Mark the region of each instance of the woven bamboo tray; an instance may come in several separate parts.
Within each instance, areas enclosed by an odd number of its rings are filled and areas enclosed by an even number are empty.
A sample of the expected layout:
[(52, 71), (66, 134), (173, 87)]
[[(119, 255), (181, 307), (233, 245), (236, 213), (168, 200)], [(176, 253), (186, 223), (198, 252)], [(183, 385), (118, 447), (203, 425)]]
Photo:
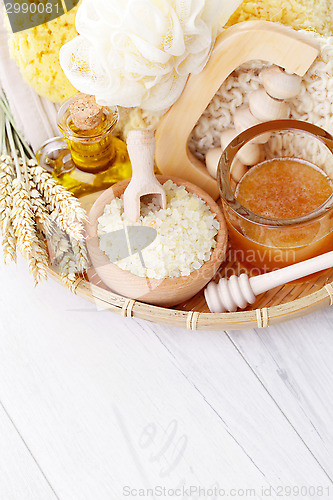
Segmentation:
[[(245, 310), (240, 312), (217, 314), (209, 312), (202, 291), (189, 301), (171, 309), (154, 306), (123, 297), (107, 289), (99, 279), (94, 269), (89, 269), (85, 276), (79, 277), (75, 285), (75, 293), (95, 304), (98, 309), (104, 309), (121, 315), (125, 317), (132, 317), (166, 325), (185, 328), (192, 330), (234, 330), (258, 327), (262, 328), (285, 321), (298, 318), (327, 306), (333, 304), (333, 269), (309, 280), (276, 288), (257, 297), (256, 302)], [(237, 268), (238, 263), (227, 263), (220, 271), (221, 275), (226, 270)], [(50, 270), (53, 279), (60, 280), (57, 274)]]
[[(76, 294), (95, 304), (98, 309), (105, 309), (129, 318), (133, 317), (157, 323), (194, 330), (234, 330), (258, 327), (262, 328), (285, 321), (298, 318), (327, 306), (333, 304), (333, 269), (312, 276), (306, 279), (275, 288), (259, 296), (254, 304), (239, 312), (218, 314), (210, 313), (206, 304), (202, 291), (188, 301), (173, 308), (163, 308), (132, 300), (112, 292), (102, 282), (92, 267), (83, 275), (78, 278), (74, 287)], [(230, 275), (234, 273), (238, 275), (244, 271), (239, 262), (227, 260), (221, 267), (219, 271), (219, 276)], [(81, 199), (83, 207), (88, 211), (96, 198), (101, 192)], [(50, 269), (50, 275), (61, 283), (59, 276)], [(233, 255), (234, 251), (227, 254)]]

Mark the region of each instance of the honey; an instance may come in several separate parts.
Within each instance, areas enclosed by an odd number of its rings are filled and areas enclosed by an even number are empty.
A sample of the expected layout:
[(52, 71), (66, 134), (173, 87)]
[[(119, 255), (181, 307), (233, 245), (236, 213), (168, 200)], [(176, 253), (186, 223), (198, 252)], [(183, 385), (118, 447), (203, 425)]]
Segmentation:
[(242, 178), (237, 187), (236, 196), (241, 204), (256, 214), (274, 219), (290, 219), (308, 214), (324, 203), (333, 192), (333, 184), (329, 177), (318, 168), (307, 162), (294, 159), (274, 159), (266, 161), (251, 168)]
[[(333, 249), (333, 212), (328, 210), (320, 217), (294, 224), (284, 224), (284, 221), (305, 216), (316, 210), (326, 202), (333, 192), (333, 184), (331, 180), (321, 169), (306, 161), (290, 158), (280, 158), (263, 162), (249, 169), (237, 185), (235, 197), (242, 206), (257, 215), (267, 218), (267, 224), (255, 223), (244, 216), (235, 218), (233, 212), (227, 209), (225, 213), (229, 228), (229, 234), (234, 258), (242, 263), (246, 268), (265, 272), (291, 264), (317, 255)], [(274, 220), (279, 222), (274, 225), (269, 223)]]

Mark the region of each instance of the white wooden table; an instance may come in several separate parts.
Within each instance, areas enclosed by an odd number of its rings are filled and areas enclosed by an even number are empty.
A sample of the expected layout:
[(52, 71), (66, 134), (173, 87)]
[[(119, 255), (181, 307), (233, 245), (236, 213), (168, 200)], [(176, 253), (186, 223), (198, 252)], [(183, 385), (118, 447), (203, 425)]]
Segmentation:
[(299, 320), (260, 330), (247, 330), (239, 332), (190, 332), (132, 319), (124, 319), (109, 312), (100, 311), (51, 280), (35, 289), (24, 262), (20, 261), (18, 266), (1, 267), (0, 330), (0, 500), (118, 500), (124, 498), (189, 498), (194, 499), (219, 498), (333, 498), (333, 397), (333, 307)]
[[(306, 318), (266, 329), (235, 332), (191, 332), (121, 317), (102, 311), (51, 281), (34, 289), (25, 263), (20, 261), (18, 266), (0, 267), (1, 290), (0, 303), (0, 500), (120, 500), (124, 498), (175, 499), (270, 498), (324, 499), (333, 498), (333, 331), (333, 307)], [(55, 132), (55, 107), (37, 96), (23, 82), (14, 63), (9, 60), (6, 31), (0, 26), (0, 78), (26, 136), (35, 147)]]

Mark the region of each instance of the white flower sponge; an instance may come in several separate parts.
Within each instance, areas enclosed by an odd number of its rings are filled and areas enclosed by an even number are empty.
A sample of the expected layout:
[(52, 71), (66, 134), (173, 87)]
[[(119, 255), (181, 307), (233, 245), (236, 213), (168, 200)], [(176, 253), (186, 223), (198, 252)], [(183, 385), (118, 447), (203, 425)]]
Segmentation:
[(127, 107), (139, 107), (154, 112), (166, 110), (177, 100), (183, 89), (190, 73), (198, 74), (207, 62), (216, 37), (230, 16), (242, 1), (240, 0), (83, 0), (76, 17), (76, 29), (80, 35), (62, 47), (60, 54), (60, 63), (67, 77), (76, 88), (82, 92), (95, 95), (97, 102), (102, 105), (117, 105)]

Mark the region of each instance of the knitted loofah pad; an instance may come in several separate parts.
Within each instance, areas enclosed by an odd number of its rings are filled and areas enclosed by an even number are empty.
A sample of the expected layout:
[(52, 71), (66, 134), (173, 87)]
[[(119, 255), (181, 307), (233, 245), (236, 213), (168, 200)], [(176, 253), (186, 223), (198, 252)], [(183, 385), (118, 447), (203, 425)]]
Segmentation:
[[(196, 156), (202, 160), (209, 149), (220, 146), (220, 134), (226, 128), (234, 128), (234, 112), (240, 106), (247, 103), (249, 94), (261, 87), (260, 76), (261, 70), (269, 65), (261, 61), (252, 61), (241, 66), (226, 79), (195, 126), (189, 139), (189, 148)], [(298, 97), (289, 102), (291, 112), (290, 118), (307, 121), (325, 129), (333, 135), (333, 37), (324, 37), (313, 33), (314, 38), (321, 44), (321, 53), (303, 78), (301, 91)], [(330, 160), (325, 167), (326, 172), (333, 178), (333, 165)]]

